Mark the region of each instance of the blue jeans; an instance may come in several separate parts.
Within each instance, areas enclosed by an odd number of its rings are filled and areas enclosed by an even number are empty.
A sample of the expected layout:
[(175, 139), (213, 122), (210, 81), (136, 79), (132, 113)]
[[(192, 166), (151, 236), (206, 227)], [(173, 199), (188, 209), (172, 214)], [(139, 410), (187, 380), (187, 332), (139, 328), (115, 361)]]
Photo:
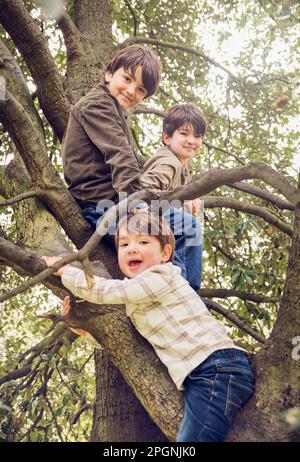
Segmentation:
[[(175, 236), (176, 244), (173, 263), (181, 269), (181, 273), (195, 291), (199, 291), (201, 278), (202, 266), (202, 242), (201, 227), (199, 221), (192, 215), (175, 208), (170, 208), (164, 213), (164, 217), (169, 224)], [(96, 229), (97, 224), (107, 210), (97, 209), (97, 204), (87, 201), (77, 201), (86, 220)], [(113, 224), (108, 230), (108, 234), (103, 239), (108, 245), (114, 248), (114, 239), (116, 224)]]
[(199, 291), (201, 282), (202, 264), (202, 237), (200, 221), (194, 216), (185, 212), (181, 209), (171, 208), (164, 213), (164, 217), (169, 224), (175, 236), (176, 244), (173, 263), (181, 269), (181, 274), (189, 283), (192, 288), (197, 292)]
[(177, 442), (220, 442), (224, 441), (230, 426), (237, 412), (246, 402), (254, 391), (254, 375), (247, 357), (243, 351), (235, 349), (225, 349), (216, 351), (212, 354), (201, 364), (188, 375), (184, 383), (184, 401), (185, 405), (184, 416), (177, 438)]

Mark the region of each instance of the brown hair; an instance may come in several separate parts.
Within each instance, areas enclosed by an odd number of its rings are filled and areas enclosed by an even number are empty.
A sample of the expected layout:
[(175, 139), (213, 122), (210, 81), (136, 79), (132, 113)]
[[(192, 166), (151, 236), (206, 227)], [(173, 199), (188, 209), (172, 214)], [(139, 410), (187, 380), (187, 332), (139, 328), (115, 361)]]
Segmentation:
[(185, 124), (189, 124), (194, 128), (195, 134), (203, 136), (205, 135), (207, 128), (207, 122), (203, 113), (198, 107), (191, 103), (186, 103), (184, 104), (177, 104), (171, 107), (167, 112), (163, 120), (163, 135), (165, 132), (168, 136), (172, 136), (174, 132)]
[(162, 251), (166, 244), (170, 244), (172, 247), (172, 252), (168, 261), (172, 261), (174, 257), (175, 245), (175, 239), (170, 227), (161, 215), (156, 214), (150, 209), (136, 209), (132, 211), (126, 216), (120, 219), (117, 227), (115, 239), (115, 243), (117, 250), (119, 243), (119, 229), (125, 225), (129, 233), (148, 235), (156, 237), (160, 243)]
[(135, 45), (132, 45), (120, 50), (110, 63), (107, 66), (105, 72), (109, 72), (112, 74), (122, 67), (127, 71), (130, 70), (134, 75), (138, 66), (142, 66), (142, 81), (144, 86), (147, 91), (147, 95), (146, 98), (154, 94), (159, 84), (161, 77), (161, 65), (159, 57), (153, 53), (150, 49)]

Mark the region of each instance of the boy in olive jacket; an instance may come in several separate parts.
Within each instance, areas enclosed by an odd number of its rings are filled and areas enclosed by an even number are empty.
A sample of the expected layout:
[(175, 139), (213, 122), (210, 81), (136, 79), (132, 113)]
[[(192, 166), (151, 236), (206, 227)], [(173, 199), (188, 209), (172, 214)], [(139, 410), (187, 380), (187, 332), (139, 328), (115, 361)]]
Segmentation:
[[(201, 110), (191, 103), (174, 105), (167, 112), (163, 122), (163, 146), (146, 162), (141, 182), (144, 188), (163, 191), (174, 189), (189, 182), (192, 177), (192, 159), (199, 153), (207, 127), (207, 123)], [(185, 202), (184, 209), (170, 208), (165, 215), (175, 235), (176, 241), (176, 251), (173, 263), (182, 269), (182, 274), (197, 292), (200, 288), (202, 265), (202, 240), (201, 225), (193, 214), (198, 212), (200, 205), (200, 199)]]

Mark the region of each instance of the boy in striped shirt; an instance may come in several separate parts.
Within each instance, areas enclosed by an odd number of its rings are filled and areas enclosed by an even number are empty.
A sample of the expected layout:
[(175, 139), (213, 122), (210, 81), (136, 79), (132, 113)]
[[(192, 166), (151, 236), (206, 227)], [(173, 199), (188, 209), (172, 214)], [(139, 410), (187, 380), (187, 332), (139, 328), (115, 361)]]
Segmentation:
[[(126, 278), (122, 280), (111, 280), (95, 276), (94, 288), (88, 289), (83, 271), (69, 265), (62, 267), (54, 274), (62, 277), (62, 282), (73, 294), (90, 302), (101, 304), (116, 304), (125, 303), (127, 314), (138, 331), (150, 342), (160, 359), (166, 366), (172, 379), (179, 390), (183, 390), (185, 406), (184, 418), (177, 437), (177, 442), (194, 442), (223, 441), (236, 413), (254, 392), (254, 375), (244, 350), (236, 346), (228, 336), (222, 323), (213, 317), (197, 294), (180, 274), (180, 269), (172, 264), (175, 242), (174, 237), (169, 227), (161, 217), (155, 216), (149, 209), (129, 214), (119, 222), (116, 238), (119, 266)], [(49, 267), (60, 257), (43, 257)], [(68, 297), (64, 302), (65, 311), (70, 310)], [(74, 330), (80, 335), (85, 333), (81, 330)]]

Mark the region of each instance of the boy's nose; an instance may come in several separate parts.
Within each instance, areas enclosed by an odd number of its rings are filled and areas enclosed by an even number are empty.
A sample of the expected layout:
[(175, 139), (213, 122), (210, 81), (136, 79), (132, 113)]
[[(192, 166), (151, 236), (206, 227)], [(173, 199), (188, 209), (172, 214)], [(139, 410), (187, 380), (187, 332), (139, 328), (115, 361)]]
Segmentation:
[(128, 252), (129, 254), (133, 254), (137, 253), (137, 251), (135, 247), (136, 246), (128, 246)]
[(135, 91), (135, 89), (134, 85), (131, 84), (131, 86), (130, 84), (127, 88), (127, 93), (131, 95), (134, 95)]

